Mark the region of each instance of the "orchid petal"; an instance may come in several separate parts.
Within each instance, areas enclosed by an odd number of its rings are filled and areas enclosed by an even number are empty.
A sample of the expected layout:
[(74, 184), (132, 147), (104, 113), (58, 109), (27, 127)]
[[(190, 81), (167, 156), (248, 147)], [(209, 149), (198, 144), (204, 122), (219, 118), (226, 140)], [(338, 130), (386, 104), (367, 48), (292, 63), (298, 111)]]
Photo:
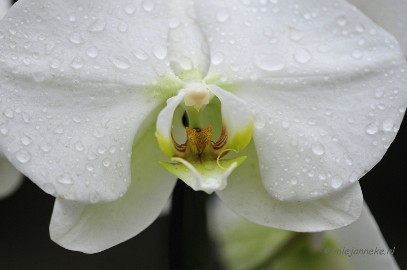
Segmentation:
[(59, 199), (56, 200), (50, 227), (51, 238), (60, 245), (68, 249), (80, 251), (87, 253), (94, 253), (107, 249), (132, 237), (139, 233), (152, 223), (158, 216), (166, 204), (176, 181), (175, 177), (171, 177), (155, 160), (160, 157), (165, 158), (157, 145), (154, 135), (154, 125), (150, 125), (144, 136), (135, 142), (133, 150), (134, 156), (132, 163), (133, 174), (132, 183), (127, 193), (120, 199), (112, 203), (86, 204)]
[(407, 55), (407, 38), (406, 34), (407, 28), (407, 19), (405, 15), (407, 14), (407, 1), (405, 0), (348, 0), (348, 2), (352, 3), (367, 15), (374, 21), (381, 26), (394, 35), (398, 40), (400, 42), (405, 54)]
[(385, 241), (376, 222), (367, 205), (364, 204), (363, 210), (359, 219), (349, 226), (334, 230), (329, 232), (342, 247), (345, 247), (350, 250), (384, 250), (383, 254), (373, 256), (367, 253), (352, 255), (352, 261), (356, 264), (357, 269), (374, 270), (388, 269), (389, 270), (398, 270), (399, 268), (392, 255), (393, 254), (387, 251), (391, 251)]
[(175, 0), (169, 11), (171, 18), (175, 18), (170, 22), (170, 29), (168, 35), (168, 50), (171, 67), (175, 74), (184, 81), (197, 80), (204, 78), (209, 68), (208, 43), (202, 31), (194, 17), (193, 1)]
[(23, 178), (19, 171), (16, 170), (5, 158), (1, 157), (0, 158), (0, 171), (1, 175), (0, 184), (0, 199), (6, 197), (14, 192), (22, 183)]
[(167, 100), (167, 104), (165, 108), (160, 112), (157, 118), (156, 131), (156, 136), (161, 149), (168, 157), (172, 157), (176, 154), (176, 150), (174, 146), (172, 135), (172, 126), (174, 115), (178, 106), (180, 105), (183, 100), (186, 93), (185, 90), (181, 90), (177, 96), (172, 97)]
[[(226, 71), (226, 76), (240, 88), (234, 93), (248, 103), (254, 115), (255, 128), (253, 137), (261, 165), (261, 174), (268, 193), (281, 200), (312, 200), (347, 189), (351, 186), (380, 160), (395, 137), (405, 111), (407, 97), (405, 72), (407, 65), (395, 39), (376, 25), (355, 8), (343, 1), (298, 1), (254, 2), (250, 4), (236, 3), (231, 10), (225, 2), (209, 1), (197, 5), (197, 13), (210, 42), (211, 56), (222, 53), (222, 58), (214, 58), (208, 77), (215, 76), (222, 70)], [(252, 48), (248, 54), (244, 48)], [(228, 33), (227, 38), (222, 33)]]
[(235, 151), (239, 151), (245, 148), (248, 143), (250, 142), (253, 130), (253, 120), (252, 115), (247, 105), (246, 101), (240, 98), (233, 94), (223, 90), (215, 85), (209, 85), (210, 91), (220, 100), (221, 104), (221, 112), (223, 125), (227, 132), (228, 137), (225, 149), (231, 149)]
[(174, 77), (166, 59), (166, 37), (169, 18), (165, 11), (168, 5), (159, 1), (148, 1), (148, 5), (141, 1), (112, 0), (104, 1), (89, 0), (84, 4), (81, 0), (68, 1), (22, 0), (12, 7), (1, 25), (0, 61), (2, 94), (0, 108), (0, 124), (2, 132), (0, 136), (0, 148), (12, 163), (45, 191), (57, 197), (89, 203), (96, 192), (100, 201), (113, 201), (127, 191), (130, 181), (130, 157), (133, 140), (139, 126), (153, 109), (164, 101), (148, 95), (145, 84), (151, 84), (164, 73), (168, 77)]
[(362, 209), (363, 203), (362, 195), (360, 187), (357, 182), (345, 189), (329, 197), (303, 202), (299, 201), (295, 202), (289, 202), (277, 200), (268, 194), (261, 181), (259, 160), (258, 161), (254, 145), (250, 144), (242, 153), (247, 156), (247, 160), (230, 175), (227, 187), (222, 191), (218, 191), (217, 194), (224, 203), (232, 210), (236, 213), (252, 222), (262, 225), (277, 228), (296, 231), (307, 232), (312, 232), (333, 229), (348, 225), (358, 218)]

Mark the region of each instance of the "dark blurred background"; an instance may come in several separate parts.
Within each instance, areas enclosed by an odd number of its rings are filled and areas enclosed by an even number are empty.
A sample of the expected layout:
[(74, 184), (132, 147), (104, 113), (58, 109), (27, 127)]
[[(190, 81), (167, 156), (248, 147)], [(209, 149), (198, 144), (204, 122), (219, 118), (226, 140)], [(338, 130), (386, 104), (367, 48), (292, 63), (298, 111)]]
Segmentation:
[[(25, 179), (19, 190), (12, 196), (0, 201), (0, 269), (9, 270), (19, 270), (56, 269), (60, 270), (85, 269), (89, 270), (120, 269), (169, 269), (169, 252), (168, 239), (169, 217), (159, 219), (143, 232), (136, 237), (124, 243), (98, 254), (88, 255), (66, 250), (53, 243), (49, 237), (48, 226), (52, 211), (54, 198), (45, 194), (29, 180)], [(407, 123), (404, 123), (401, 128), (397, 137), (381, 162), (360, 181), (365, 199), (376, 219), (390, 248), (396, 247), (394, 255), (401, 269), (407, 269), (407, 235), (405, 231), (407, 227), (406, 210), (407, 202), (406, 185), (405, 180), (407, 176), (406, 164), (407, 146)]]

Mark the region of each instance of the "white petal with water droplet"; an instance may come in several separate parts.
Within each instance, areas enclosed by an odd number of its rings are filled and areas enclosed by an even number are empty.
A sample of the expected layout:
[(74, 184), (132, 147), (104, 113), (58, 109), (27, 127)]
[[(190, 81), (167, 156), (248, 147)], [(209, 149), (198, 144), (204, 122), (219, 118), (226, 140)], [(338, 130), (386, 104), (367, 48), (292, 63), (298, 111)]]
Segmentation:
[[(171, 76), (172, 72), (164, 60), (151, 57), (140, 61), (132, 52), (135, 48), (148, 52), (153, 51), (153, 46), (166, 47), (166, 35), (169, 18), (166, 11), (168, 3), (159, 4), (151, 0), (155, 7), (150, 14), (142, 13), (137, 16), (129, 16), (128, 1), (122, 0), (95, 1), (89, 0), (85, 6), (81, 0), (65, 1), (26, 0), (18, 3), (7, 15), (0, 25), (2, 36), (0, 47), (2, 58), (0, 82), (2, 96), (0, 104), (0, 148), (8, 159), (20, 170), (47, 192), (62, 198), (92, 203), (97, 192), (100, 201), (115, 200), (125, 193), (131, 181), (130, 170), (130, 158), (132, 143), (138, 128), (148, 114), (163, 101), (149, 100), (144, 87), (157, 78), (154, 66), (160, 66), (161, 71)], [(124, 26), (119, 23), (129, 25), (124, 36), (122, 31)], [(99, 149), (118, 149), (112, 153)]]
[[(128, 192), (123, 197), (116, 201), (108, 204), (83, 204), (60, 199), (56, 200), (50, 226), (51, 238), (60, 245), (68, 249), (91, 253), (100, 252), (132, 237), (139, 233), (153, 222), (166, 204), (175, 183), (175, 178), (167, 173), (158, 162), (144, 162), (149, 160), (165, 159), (154, 138), (154, 125), (151, 125), (148, 131), (136, 142), (134, 150), (135, 156), (132, 163), (133, 175), (133, 182)], [(88, 200), (94, 203), (101, 199), (99, 192), (93, 192)]]

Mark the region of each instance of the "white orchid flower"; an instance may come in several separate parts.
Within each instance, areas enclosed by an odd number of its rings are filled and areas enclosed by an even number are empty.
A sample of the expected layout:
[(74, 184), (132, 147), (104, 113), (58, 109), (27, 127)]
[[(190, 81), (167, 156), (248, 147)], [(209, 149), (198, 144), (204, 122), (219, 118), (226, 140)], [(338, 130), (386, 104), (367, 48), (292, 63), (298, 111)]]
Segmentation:
[[(396, 135), (406, 107), (406, 61), (395, 39), (346, 1), (245, 1), (71, 0), (19, 0), (0, 25), (1, 87), (0, 149), (13, 164), (46, 192), (56, 197), (50, 228), (51, 238), (65, 248), (91, 253), (103, 250), (132, 237), (144, 229), (156, 218), (167, 201), (177, 177), (194, 189), (216, 194), (234, 211), (255, 223), (297, 231), (319, 231), (345, 226), (359, 217), (364, 200), (357, 180), (380, 160)], [(182, 126), (182, 116), (187, 113), (190, 127)]]
[[(0, 181), (0, 199), (7, 197), (11, 194), (21, 185), (22, 181), (22, 177), (20, 173), (10, 164), (10, 162), (0, 155), (0, 172), (1, 176)], [(5, 15), (11, 4), (9, 1), (2, 1), (0, 4), (0, 19)]]

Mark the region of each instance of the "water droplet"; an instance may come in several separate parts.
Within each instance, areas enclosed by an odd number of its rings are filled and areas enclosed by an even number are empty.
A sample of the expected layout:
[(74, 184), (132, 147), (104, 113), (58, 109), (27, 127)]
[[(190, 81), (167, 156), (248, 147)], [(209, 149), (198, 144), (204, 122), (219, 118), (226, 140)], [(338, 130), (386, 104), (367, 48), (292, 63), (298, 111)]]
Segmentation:
[(75, 143), (75, 149), (78, 151), (83, 151), (85, 147), (81, 141), (79, 141)]
[(44, 142), (43, 144), (42, 142), (39, 146), (39, 147), (41, 150), (42, 151), (45, 153), (48, 153), (52, 148), (53, 147), (49, 144)]
[(14, 117), (14, 112), (10, 109), (6, 109), (3, 111), (3, 116), (4, 114), (7, 118), (11, 118), (10, 119)]
[(56, 191), (56, 190), (53, 184), (51, 183), (45, 183), (42, 187), (43, 190), (47, 193), (51, 195), (54, 195)]
[(120, 56), (116, 56), (118, 57), (110, 57), (109, 59), (115, 67), (122, 70), (126, 70), (129, 69), (130, 65), (130, 63), (128, 59), (124, 57)]
[(227, 11), (221, 10), (223, 11), (218, 11), (216, 15), (217, 21), (222, 23), (227, 21), (229, 19), (230, 15)]
[(21, 143), (26, 146), (30, 145), (32, 143), (32, 139), (28, 136), (27, 135), (23, 135), (20, 139)]
[(335, 175), (331, 181), (331, 184), (332, 188), (338, 189), (338, 188), (342, 186), (343, 182), (343, 180), (341, 176), (337, 175), (336, 176)]
[(382, 124), (383, 130), (388, 132), (393, 130), (394, 122), (391, 118), (386, 118), (383, 122)]
[(219, 52), (216, 52), (211, 55), (211, 61), (213, 65), (218, 65), (222, 63), (224, 61), (225, 57), (223, 53)]
[(373, 135), (378, 132), (378, 128), (377, 124), (373, 122), (374, 123), (369, 123), (371, 124), (367, 125), (366, 129), (366, 133), (372, 135)]
[(93, 191), (92, 191), (89, 196), (89, 199), (91, 203), (97, 203), (99, 200), (99, 196), (97, 192)]
[(347, 154), (344, 155), (344, 156), (346, 164), (350, 166), (353, 165), (353, 159)]
[(9, 130), (5, 127), (1, 127), (0, 130), (1, 134), (3, 135), (7, 135), (8, 131)]
[(145, 0), (142, 4), (143, 9), (146, 11), (151, 12), (154, 8), (155, 6), (153, 1), (149, 0)]
[(69, 36), (69, 41), (70, 39), (71, 43), (76, 44), (81, 44), (83, 42), (83, 38), (82, 37), (79, 33), (75, 32), (71, 33)]
[(354, 59), (359, 60), (363, 58), (363, 51), (356, 49), (352, 51), (351, 54), (351, 55)]
[(83, 61), (84, 60), (80, 57), (76, 57), (72, 60), (71, 65), (71, 67), (76, 70), (78, 70), (82, 68), (84, 64)]
[(31, 157), (30, 153), (26, 150), (24, 149), (20, 149), (22, 150), (17, 151), (15, 154), (16, 159), (21, 163), (23, 163), (23, 164), (28, 162), (31, 158)]
[(127, 23), (126, 23), (122, 21), (122, 22), (119, 23), (118, 30), (121, 32), (127, 32), (128, 28), (128, 27)]
[(86, 52), (89, 57), (92, 58), (96, 58), (98, 55), (98, 51), (97, 47), (96, 47), (92, 46), (94, 47), (89, 47)]
[(347, 20), (345, 16), (342, 15), (338, 17), (337, 20), (337, 24), (340, 26), (345, 26), (347, 24)]
[(384, 95), (385, 89), (383, 88), (376, 88), (375, 91), (375, 96), (376, 98), (380, 98)]
[(349, 182), (353, 183), (357, 181), (358, 179), (357, 173), (353, 171), (349, 177)]
[(91, 32), (100, 32), (104, 30), (106, 25), (106, 23), (105, 21), (101, 19), (98, 19), (92, 23), (88, 28), (88, 31)]
[(300, 48), (295, 50), (294, 57), (297, 62), (301, 64), (304, 64), (310, 61), (312, 57), (311, 53), (306, 49), (302, 48)]
[(254, 61), (257, 67), (263, 70), (271, 72), (283, 70), (285, 66), (285, 61), (283, 57), (279, 55), (275, 54), (256, 54), (254, 57)]
[(295, 177), (292, 177), (290, 181), (291, 185), (297, 185), (298, 181), (299, 180)]
[(167, 48), (163, 46), (159, 45), (157, 45), (153, 47), (153, 53), (157, 59), (162, 60), (167, 56)]
[(107, 158), (103, 160), (102, 163), (104, 167), (109, 167), (111, 163), (111, 160), (108, 158)]
[(66, 174), (62, 174), (64, 175), (59, 176), (57, 179), (58, 182), (65, 185), (72, 185), (73, 183), (73, 181), (70, 175)]
[(148, 59), (149, 56), (148, 55), (144, 50), (140, 49), (136, 49), (132, 51), (132, 53), (134, 56), (140, 60), (144, 60)]
[(302, 32), (298, 31), (294, 31), (296, 30), (292, 31), (291, 31), (289, 36), (291, 40), (297, 42), (295, 41), (300, 41), (304, 36), (304, 34)]
[(288, 129), (290, 127), (290, 123), (288, 121), (284, 121), (284, 119), (281, 123), (281, 124), (284, 129)]
[(124, 8), (125, 13), (129, 15), (135, 14), (134, 13), (136, 9), (136, 7), (135, 6), (131, 4), (127, 4)]
[(315, 155), (320, 156), (324, 154), (325, 153), (325, 149), (323, 145), (321, 143), (317, 142), (312, 145), (312, 151)]
[(265, 127), (266, 121), (263, 115), (259, 114), (255, 117), (254, 125), (256, 129), (263, 129)]

